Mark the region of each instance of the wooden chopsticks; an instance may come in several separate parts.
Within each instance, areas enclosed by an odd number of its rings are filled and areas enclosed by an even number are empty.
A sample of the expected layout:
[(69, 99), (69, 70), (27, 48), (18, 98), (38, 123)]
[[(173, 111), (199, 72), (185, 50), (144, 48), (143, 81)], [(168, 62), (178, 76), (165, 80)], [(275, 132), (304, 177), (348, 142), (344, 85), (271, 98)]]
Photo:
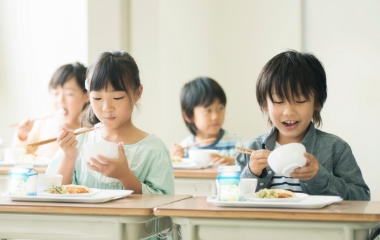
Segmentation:
[(250, 154), (248, 155), (252, 154), (253, 151), (254, 153), (254, 150), (250, 149), (237, 146), (236, 145), (237, 152), (239, 153), (246, 154)]
[[(49, 139), (33, 143), (26, 145), (29, 146), (34, 146), (34, 147), (46, 144), (53, 142), (54, 142), (58, 139), (56, 138), (53, 138)], [(91, 129), (81, 130), (83, 131), (74, 132), (75, 135), (79, 135), (84, 133), (92, 131), (98, 128), (89, 128)]]
[(185, 146), (182, 147), (184, 148), (188, 148), (194, 146), (198, 146), (196, 145), (211, 143), (215, 141), (217, 139), (215, 138), (208, 138), (210, 139), (206, 139), (190, 144), (189, 144)]

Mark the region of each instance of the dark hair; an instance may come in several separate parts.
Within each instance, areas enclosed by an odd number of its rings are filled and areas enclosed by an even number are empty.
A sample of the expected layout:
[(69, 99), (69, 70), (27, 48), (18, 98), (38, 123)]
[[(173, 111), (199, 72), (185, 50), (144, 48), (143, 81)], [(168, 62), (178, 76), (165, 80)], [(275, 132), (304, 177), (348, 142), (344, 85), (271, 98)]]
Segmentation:
[(59, 86), (63, 86), (66, 82), (72, 78), (76, 78), (75, 79), (78, 85), (82, 90), (83, 93), (86, 93), (87, 91), (85, 88), (85, 77), (87, 69), (85, 66), (80, 63), (76, 62), (71, 64), (66, 64), (58, 68), (54, 73), (50, 81), (49, 86), (49, 90), (57, 88)]
[[(272, 102), (273, 100), (272, 92), (275, 91), (281, 99), (287, 99), (290, 103), (296, 97), (302, 95), (308, 100), (310, 100), (310, 96), (314, 94), (314, 103), (315, 109), (313, 115), (313, 122), (316, 127), (322, 126), (322, 119), (320, 113), (327, 97), (326, 75), (323, 67), (321, 63), (313, 54), (307, 53), (301, 53), (291, 50), (279, 54), (272, 58), (263, 68), (258, 78), (256, 85), (256, 97), (262, 111), (265, 106), (267, 106), (267, 96), (269, 96)], [(268, 116), (268, 121), (271, 125), (273, 124)]]
[[(88, 69), (87, 71), (88, 91), (93, 91), (108, 90), (108, 87), (112, 86), (113, 90), (118, 91), (125, 91), (131, 100), (131, 94), (134, 94), (135, 92), (141, 85), (138, 66), (132, 56), (126, 52), (114, 50), (115, 51), (111, 51), (100, 53)], [(85, 116), (85, 120), (82, 116), (82, 126), (87, 124), (94, 125), (100, 122), (94, 113), (91, 107), (89, 106), (86, 111)]]
[[(194, 115), (194, 108), (197, 106), (203, 106), (207, 107), (213, 103), (216, 98), (225, 106), (227, 102), (226, 96), (221, 86), (214, 80), (210, 78), (206, 77), (198, 77), (193, 80), (185, 84), (181, 91), (180, 98), (181, 102), (181, 106), (182, 112), (187, 118), (192, 119)], [(193, 135), (196, 135), (197, 129), (195, 125), (191, 122), (187, 122), (184, 116), (185, 123), (187, 127)]]

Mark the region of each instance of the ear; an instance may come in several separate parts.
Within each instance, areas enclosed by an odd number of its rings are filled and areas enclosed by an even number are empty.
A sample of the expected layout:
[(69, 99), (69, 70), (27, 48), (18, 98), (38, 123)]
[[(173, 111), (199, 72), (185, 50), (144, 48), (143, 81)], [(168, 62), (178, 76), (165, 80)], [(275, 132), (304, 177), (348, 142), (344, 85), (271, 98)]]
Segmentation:
[(314, 107), (315, 112), (316, 111), (320, 111), (322, 107), (318, 104), (315, 104)]
[(268, 112), (268, 107), (267, 103), (265, 103), (262, 108), (265, 112)]
[(183, 118), (184, 118), (186, 122), (191, 123), (192, 123), (192, 120), (186, 115), (184, 111), (182, 111)]
[(140, 87), (135, 91), (135, 102), (136, 102), (141, 98), (143, 90), (143, 85), (138, 86)]
[(86, 93), (84, 93), (83, 97), (83, 101), (84, 103), (88, 103), (90, 99), (89, 94), (87, 91)]

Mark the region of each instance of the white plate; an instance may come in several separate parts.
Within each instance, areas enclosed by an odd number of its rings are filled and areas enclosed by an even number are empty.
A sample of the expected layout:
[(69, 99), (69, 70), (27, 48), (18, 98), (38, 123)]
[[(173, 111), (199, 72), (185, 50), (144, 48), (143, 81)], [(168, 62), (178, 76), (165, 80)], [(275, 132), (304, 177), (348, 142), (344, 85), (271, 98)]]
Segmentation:
[(101, 203), (117, 199), (123, 198), (133, 193), (133, 191), (131, 190), (102, 190), (102, 191), (95, 195), (88, 197), (80, 197), (72, 198), (62, 197), (40, 196), (9, 196), (7, 192), (2, 195), (7, 196), (13, 201), (42, 202), (55, 202), (78, 203)]
[(211, 166), (213, 165), (211, 164), (210, 164), (207, 166), (198, 165), (197, 163), (192, 160), (191, 160), (187, 158), (182, 158), (182, 162), (172, 162), (173, 168), (178, 169), (200, 169), (207, 168)]
[(50, 163), (51, 159), (50, 158), (36, 157), (35, 159), (31, 160), (14, 160), (0, 161), (0, 166), (13, 166), (17, 164), (24, 163), (34, 164), (32, 165), (35, 166), (46, 166)]
[(37, 195), (41, 196), (58, 197), (88, 197), (93, 196), (97, 194), (103, 190), (100, 189), (90, 188), (91, 192), (87, 193), (71, 194), (57, 194), (45, 192), (41, 192)]
[(263, 202), (241, 201), (219, 201), (217, 197), (207, 197), (207, 201), (217, 206), (222, 207), (231, 207), (252, 208), (291, 208), (310, 209), (321, 208), (327, 205), (338, 202), (344, 200), (338, 196), (330, 196), (310, 195), (310, 196), (298, 202)]
[(246, 200), (254, 202), (296, 202), (301, 201), (308, 197), (309, 197), (309, 195), (304, 193), (294, 193), (295, 197), (296, 198), (260, 198), (255, 194), (248, 194), (243, 196)]

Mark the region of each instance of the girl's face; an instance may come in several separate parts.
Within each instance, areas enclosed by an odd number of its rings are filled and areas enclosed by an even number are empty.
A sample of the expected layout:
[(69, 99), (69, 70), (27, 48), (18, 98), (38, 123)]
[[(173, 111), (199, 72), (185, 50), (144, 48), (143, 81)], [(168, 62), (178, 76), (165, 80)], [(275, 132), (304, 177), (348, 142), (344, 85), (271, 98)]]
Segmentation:
[(140, 99), (142, 91), (142, 86), (138, 89), (134, 95), (130, 99), (125, 91), (114, 91), (111, 85), (106, 90), (96, 91), (90, 91), (90, 102), (93, 110), (98, 119), (107, 127), (112, 129), (116, 129), (124, 126), (131, 123), (131, 117), (135, 103)]
[(66, 81), (63, 86), (59, 86), (52, 90), (53, 103), (55, 110), (63, 109), (67, 112), (64, 115), (64, 126), (69, 129), (77, 128), (79, 124), (78, 118), (83, 109), (84, 105), (89, 101), (88, 93), (83, 93), (81, 88), (77, 83), (75, 78), (71, 78)]
[(225, 116), (225, 106), (218, 100), (220, 99), (215, 99), (212, 104), (206, 107), (204, 106), (198, 106), (194, 108), (194, 116), (192, 120), (197, 129), (197, 136), (203, 138), (217, 137), (224, 122)]
[(268, 114), (273, 124), (279, 131), (277, 138), (277, 142), (281, 145), (289, 143), (301, 143), (307, 132), (308, 127), (312, 119), (314, 110), (314, 97), (315, 96), (311, 95), (309, 101), (302, 95), (295, 98), (292, 102), (288, 102), (286, 99), (282, 99), (275, 93), (273, 93), (273, 103), (270, 98), (268, 94), (267, 99), (267, 105), (264, 109)]

